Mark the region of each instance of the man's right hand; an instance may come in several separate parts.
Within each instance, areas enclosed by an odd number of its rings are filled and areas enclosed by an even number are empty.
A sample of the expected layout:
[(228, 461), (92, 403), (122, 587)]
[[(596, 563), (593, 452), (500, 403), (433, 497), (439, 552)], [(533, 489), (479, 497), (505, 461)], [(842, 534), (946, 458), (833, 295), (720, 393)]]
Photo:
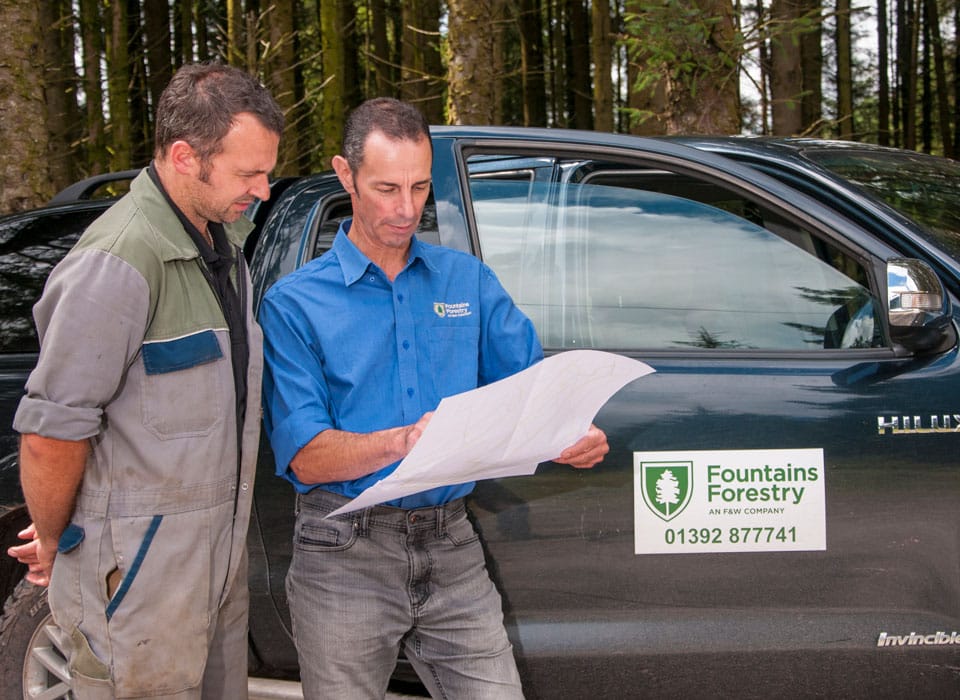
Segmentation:
[(422, 434), (433, 415), (432, 411), (425, 414), (414, 424), (405, 427), (404, 438), (405, 450), (403, 456), (405, 457), (411, 451), (413, 447), (419, 440)]
[(32, 522), (28, 527), (18, 533), (20, 539), (29, 540), (26, 544), (10, 547), (7, 551), (8, 555), (28, 566), (27, 580), (36, 585), (43, 586), (48, 586), (56, 553), (56, 546), (44, 546), (37, 535), (35, 527)]
[(358, 479), (406, 457), (420, 438), (434, 412), (428, 412), (419, 418), (416, 423), (365, 433), (354, 433), (330, 428), (319, 433), (292, 458), (289, 467), (303, 484), (319, 484)]

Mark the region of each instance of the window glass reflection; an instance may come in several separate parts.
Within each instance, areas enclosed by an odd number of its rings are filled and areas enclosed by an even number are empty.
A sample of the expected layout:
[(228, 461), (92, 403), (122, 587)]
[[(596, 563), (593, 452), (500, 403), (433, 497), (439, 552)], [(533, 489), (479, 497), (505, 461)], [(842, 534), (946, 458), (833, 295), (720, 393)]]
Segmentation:
[(40, 296), (47, 277), (52, 269), (76, 242), (87, 225), (101, 213), (102, 208), (39, 216), (26, 215), (10, 219), (0, 227), (0, 352), (37, 352), (39, 347), (32, 316), (32, 308)]
[[(567, 163), (554, 170), (565, 175), (554, 179), (497, 176), (493, 161), (485, 158), (482, 171), (471, 177), (471, 192), (483, 256), (536, 326), (547, 348), (664, 349), (677, 348), (791, 350), (871, 347), (880, 344), (880, 329), (864, 269), (849, 256), (772, 213), (721, 188), (659, 171), (608, 172), (601, 177), (596, 163)], [(697, 200), (683, 195), (685, 190), (696, 194)]]

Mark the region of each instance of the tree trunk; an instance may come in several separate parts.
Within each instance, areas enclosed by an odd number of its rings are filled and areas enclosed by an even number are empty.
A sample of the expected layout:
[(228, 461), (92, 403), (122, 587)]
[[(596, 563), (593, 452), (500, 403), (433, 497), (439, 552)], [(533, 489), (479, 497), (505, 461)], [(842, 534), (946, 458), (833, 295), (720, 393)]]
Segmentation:
[(25, 210), (39, 205), (54, 193), (47, 173), (48, 139), (46, 124), (46, 113), (42, 91), (35, 88), (43, 83), (41, 45), (44, 28), (40, 26), (39, 9), (35, 0), (5, 0), (0, 6), (0, 21), (2, 25), (16, 30), (9, 31), (5, 43), (5, 60), (0, 63), (0, 123), (4, 124), (0, 132), (0, 213)]
[(953, 20), (954, 28), (954, 60), (953, 83), (954, 108), (953, 113), (954, 117), (953, 122), (953, 142), (955, 152), (952, 157), (956, 157), (960, 152), (960, 2), (954, 2), (954, 16)]
[(771, 24), (770, 55), (771, 67), (770, 82), (772, 115), (773, 119), (772, 130), (773, 135), (791, 135), (800, 133), (803, 128), (800, 109), (801, 87), (801, 68), (799, 58), (799, 40), (795, 33), (787, 30), (788, 25), (796, 19), (797, 10), (796, 3), (786, 0), (773, 0), (770, 9)]
[[(651, 76), (649, 69), (650, 54), (645, 46), (644, 37), (630, 33), (631, 22), (627, 21), (626, 31), (628, 52), (627, 74), (628, 86), (627, 106), (631, 114), (629, 133), (639, 135), (663, 135), (667, 133), (666, 115), (668, 111), (666, 87), (666, 80), (659, 76)], [(626, 14), (628, 19), (647, 11), (643, 0), (628, 0), (625, 5)], [(645, 74), (646, 79), (644, 85), (640, 87), (641, 74)]]
[(916, 14), (916, 0), (899, 0), (897, 4), (897, 19), (898, 73), (900, 77), (899, 102), (900, 100), (901, 143), (903, 147), (912, 150), (916, 148), (917, 67), (918, 25)]
[(104, 50), (102, 30), (103, 20), (98, 0), (80, 0), (80, 24), (83, 59), (83, 87), (86, 99), (84, 123), (85, 135), (85, 163), (88, 174), (101, 174), (109, 168), (109, 159), (106, 148), (101, 65), (100, 59)]
[(227, 63), (234, 66), (242, 67), (246, 60), (244, 44), (242, 37), (244, 32), (244, 23), (243, 0), (226, 0), (226, 55)]
[(820, 28), (819, 3), (808, 0), (773, 0), (769, 9), (772, 26), (770, 55), (771, 63), (770, 84), (774, 135), (796, 135), (806, 133), (817, 125), (820, 115), (820, 70), (822, 63), (820, 47)]
[(938, 115), (938, 123), (943, 152), (946, 157), (955, 157), (951, 130), (951, 121), (945, 60), (942, 40), (939, 29), (940, 25), (939, 11), (935, 0), (924, 0), (926, 11), (926, 23), (930, 31), (936, 80), (936, 92)]
[(499, 58), (495, 55), (496, 40), (495, 33), (497, 28), (488, 21), (489, 17), (498, 15), (496, 0), (448, 0), (448, 42), (449, 52), (447, 64), (448, 93), (447, 98), (447, 118), (450, 124), (475, 125), (494, 124), (497, 118), (496, 92), (495, 85), (498, 78), (494, 71)]
[(681, 73), (682, 79), (672, 78), (667, 87), (669, 106), (667, 132), (674, 134), (736, 134), (740, 131), (738, 74), (737, 70), (738, 52), (732, 4), (727, 0), (697, 0), (699, 18), (710, 18), (710, 22), (704, 26), (707, 38), (693, 52), (696, 69), (689, 73)]
[(567, 51), (566, 70), (568, 122), (574, 128), (590, 130), (593, 126), (593, 117), (592, 90), (590, 70), (590, 17), (582, 0), (566, 0), (569, 39)]
[(886, 0), (878, 0), (877, 19), (878, 57), (879, 90), (878, 111), (878, 145), (890, 146), (890, 96), (888, 34), (889, 29)]
[(540, 0), (520, 0), (517, 10), (520, 40), (523, 104), (523, 122), (525, 126), (547, 126), (547, 102), (545, 77), (542, 11)]
[(63, 0), (41, 0), (39, 4), (40, 10), (40, 26), (45, 29), (43, 33), (43, 60), (44, 78), (43, 83), (47, 116), (46, 123), (49, 134), (49, 176), (55, 190), (61, 189), (77, 179), (78, 171), (74, 145), (80, 138), (80, 122), (77, 95), (78, 78), (74, 58), (74, 25), (70, 3)]
[(144, 41), (147, 70), (147, 77), (146, 81), (150, 102), (153, 106), (158, 103), (160, 95), (173, 76), (173, 58), (171, 50), (171, 36), (170, 21), (171, 9), (167, 0), (143, 0), (144, 34)]
[(594, 129), (598, 131), (613, 132), (613, 97), (612, 70), (613, 40), (610, 11), (610, 4), (608, 0), (592, 0), (592, 50), (594, 70), (593, 85)]
[(848, 140), (853, 138), (855, 131), (853, 108), (853, 86), (851, 24), (851, 5), (850, 0), (837, 0), (836, 11), (836, 36), (835, 40), (837, 55), (837, 119), (840, 138)]
[(341, 146), (343, 125), (346, 113), (343, 107), (345, 92), (343, 82), (346, 59), (340, 39), (343, 29), (339, 23), (338, 2), (329, 1), (320, 3), (321, 28), (324, 86), (322, 97), (322, 120), (324, 167), (329, 167), (329, 159), (339, 152)]
[(129, 86), (130, 142), (130, 159), (131, 167), (144, 165), (149, 162), (153, 138), (152, 117), (149, 107), (146, 58), (141, 12), (141, 3), (137, 0), (127, 0), (127, 19), (128, 57), (130, 81)]
[(344, 116), (360, 103), (363, 98), (359, 67), (357, 33), (357, 10), (354, 0), (337, 0), (338, 22), (342, 28), (341, 39), (343, 46), (343, 94), (345, 102), (343, 109)]
[(174, 28), (174, 39), (173, 62), (175, 70), (185, 64), (192, 63), (194, 55), (194, 46), (192, 20), (192, 0), (173, 0)]
[(137, 163), (150, 159), (150, 152), (153, 141), (155, 108), (158, 103), (161, 94), (173, 75), (173, 56), (171, 48), (171, 8), (168, 0), (143, 0), (143, 47), (146, 69), (144, 82), (149, 103), (144, 102), (142, 111), (143, 135), (143, 145), (134, 159)]
[(921, 25), (920, 30), (922, 34), (922, 53), (920, 61), (920, 112), (921, 116), (920, 125), (920, 141), (922, 151), (928, 154), (932, 152), (933, 119), (933, 99), (931, 53), (931, 28), (925, 17), (924, 9), (927, 4), (925, 0), (918, 0), (917, 12), (919, 21)]
[(402, 3), (403, 32), (402, 41), (401, 96), (404, 100), (415, 103), (430, 123), (443, 123), (442, 73), (443, 69), (440, 48), (440, 0), (417, 0)]
[(374, 92), (376, 96), (391, 96), (395, 94), (394, 62), (390, 50), (387, 26), (387, 10), (385, 0), (372, 0), (370, 4), (370, 13), (372, 48), (370, 59), (371, 70), (373, 74)]
[(198, 61), (203, 62), (209, 61), (213, 54), (211, 50), (211, 41), (206, 16), (206, 14), (201, 12), (196, 0), (184, 0), (191, 8), (192, 19), (194, 20), (196, 32), (196, 56)]
[(756, 0), (754, 9), (758, 26), (758, 74), (755, 83), (758, 94), (760, 113), (759, 117), (760, 127), (760, 134), (765, 136), (770, 134), (770, 82), (769, 77), (771, 68), (769, 52), (770, 45), (768, 23), (769, 16), (762, 0)]
[(802, 0), (802, 12), (808, 28), (800, 37), (802, 89), (801, 114), (805, 135), (816, 135), (821, 132), (822, 110), (823, 99), (821, 75), (823, 66), (822, 43), (822, 5), (820, 0)]
[(109, 9), (109, 22), (106, 43), (108, 99), (111, 117), (108, 131), (110, 162), (110, 169), (115, 171), (131, 168), (131, 137), (130, 85), (131, 81), (128, 47), (126, 2), (111, 2)]
[(295, 16), (295, 0), (274, 0), (271, 11), (264, 17), (267, 23), (266, 34), (269, 39), (269, 51), (265, 53), (264, 70), (267, 85), (286, 117), (286, 128), (281, 140), (276, 173), (282, 175), (293, 175), (301, 172), (300, 162), (302, 155), (300, 133), (305, 126), (303, 122), (297, 74), (298, 70)]
[(564, 15), (563, 8), (556, 2), (552, 0), (547, 0), (545, 9), (546, 15), (546, 31), (547, 39), (545, 67), (549, 98), (548, 125), (557, 126), (567, 126), (565, 114), (566, 74), (565, 66), (566, 56), (564, 48), (566, 44), (565, 40), (566, 36), (562, 20)]
[[(488, 123), (492, 125), (504, 125), (508, 79), (505, 55), (507, 50), (507, 15), (506, 0), (491, 0), (490, 5), (492, 14), (485, 19), (493, 25), (493, 47), (492, 54), (493, 60), (492, 69), (494, 80), (492, 87), (493, 91), (493, 117)], [(514, 110), (515, 114), (520, 110)]]
[[(647, 122), (639, 128), (645, 133), (656, 133), (661, 126), (667, 134), (734, 134), (740, 132), (739, 79), (738, 64), (741, 49), (730, 0), (700, 0), (695, 3), (633, 4), (629, 6), (626, 42), (631, 62), (636, 66), (630, 89), (643, 93), (650, 110), (634, 114)], [(634, 104), (643, 104), (635, 99)]]
[(400, 38), (403, 34), (402, 13), (400, 8), (404, 0), (386, 0), (387, 6), (388, 35), (390, 39), (390, 55), (392, 95), (400, 96), (400, 74), (403, 61), (402, 56), (403, 47)]

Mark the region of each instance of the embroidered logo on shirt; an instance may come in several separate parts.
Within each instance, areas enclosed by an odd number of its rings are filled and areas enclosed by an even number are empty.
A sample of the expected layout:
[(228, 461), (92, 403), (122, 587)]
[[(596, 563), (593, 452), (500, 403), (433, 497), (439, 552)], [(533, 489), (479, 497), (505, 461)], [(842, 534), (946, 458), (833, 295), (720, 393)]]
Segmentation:
[(435, 313), (441, 318), (453, 318), (466, 317), (471, 315), (470, 305), (469, 302), (451, 303), (435, 302), (433, 306)]

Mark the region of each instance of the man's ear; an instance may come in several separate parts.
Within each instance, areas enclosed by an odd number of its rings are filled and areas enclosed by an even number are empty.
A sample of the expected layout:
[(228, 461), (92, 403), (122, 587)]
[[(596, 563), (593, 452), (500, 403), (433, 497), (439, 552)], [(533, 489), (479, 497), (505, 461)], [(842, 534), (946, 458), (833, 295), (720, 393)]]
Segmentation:
[(341, 183), (348, 194), (354, 195), (356, 194), (353, 174), (347, 161), (342, 155), (337, 155), (332, 158), (331, 164)]
[(195, 177), (199, 176), (201, 168), (200, 160), (196, 152), (190, 144), (183, 140), (177, 140), (168, 148), (168, 160), (177, 172), (184, 175), (191, 175)]

